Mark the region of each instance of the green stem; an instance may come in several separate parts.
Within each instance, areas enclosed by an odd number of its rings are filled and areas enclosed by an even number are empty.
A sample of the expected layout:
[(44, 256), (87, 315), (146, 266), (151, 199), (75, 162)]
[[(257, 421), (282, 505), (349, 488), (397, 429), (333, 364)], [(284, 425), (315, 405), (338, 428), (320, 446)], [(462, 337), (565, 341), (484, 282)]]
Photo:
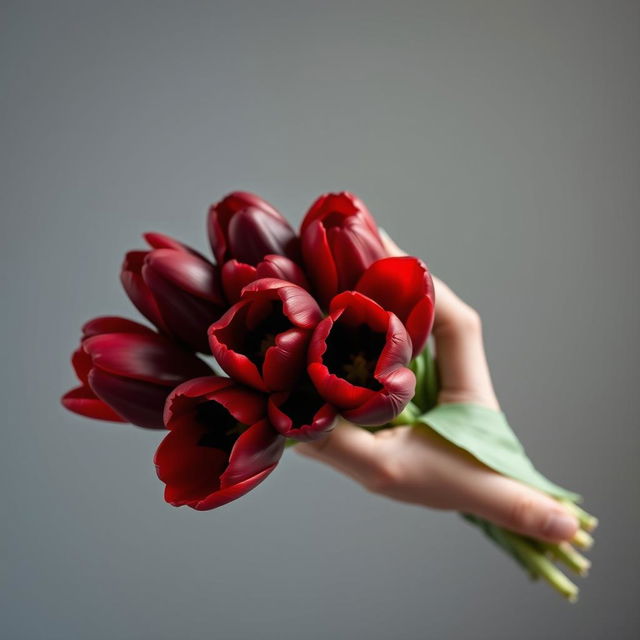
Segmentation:
[(578, 520), (583, 529), (588, 532), (593, 531), (598, 525), (598, 518), (592, 515), (573, 502), (568, 500), (559, 500)]
[(570, 580), (541, 552), (537, 549), (531, 543), (521, 536), (508, 532), (504, 533), (524, 563), (534, 575), (541, 577), (545, 580), (557, 591), (571, 602), (576, 602), (578, 597), (579, 590), (577, 586)]
[(588, 559), (578, 552), (568, 543), (563, 542), (558, 544), (545, 543), (543, 546), (553, 557), (562, 562), (571, 569), (581, 576), (586, 576), (591, 565), (591, 563)]
[(409, 425), (414, 424), (418, 417), (421, 413), (420, 409), (412, 402), (410, 402), (401, 413), (392, 420), (389, 424), (393, 426), (402, 425)]

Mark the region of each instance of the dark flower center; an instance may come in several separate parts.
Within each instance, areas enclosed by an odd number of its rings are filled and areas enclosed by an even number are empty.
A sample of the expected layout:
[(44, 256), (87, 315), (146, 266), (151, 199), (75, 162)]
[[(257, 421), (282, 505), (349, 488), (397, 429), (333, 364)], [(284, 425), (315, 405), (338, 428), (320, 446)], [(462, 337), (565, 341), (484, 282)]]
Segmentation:
[(331, 373), (345, 379), (352, 384), (378, 391), (382, 386), (374, 377), (376, 365), (386, 342), (386, 335), (373, 331), (368, 325), (362, 324), (354, 327), (348, 326), (338, 320), (334, 324), (326, 340), (327, 347), (324, 357), (324, 362)]
[(278, 408), (292, 420), (292, 428), (299, 428), (305, 425), (311, 425), (318, 410), (323, 406), (324, 402), (313, 386), (309, 379), (294, 390), (283, 404)]
[(276, 336), (292, 328), (292, 324), (284, 314), (281, 301), (270, 301), (265, 307), (261, 315), (262, 317), (254, 327), (249, 326), (235, 348), (236, 351), (245, 355), (253, 362), (261, 367), (268, 349), (276, 344)]
[(333, 211), (323, 217), (322, 222), (325, 228), (329, 229), (342, 226), (344, 223), (345, 218), (347, 218), (349, 214), (339, 212), (337, 211)]
[(244, 431), (247, 427), (235, 419), (224, 406), (214, 400), (199, 403), (195, 410), (196, 420), (205, 430), (198, 442), (199, 446), (211, 447), (230, 452), (237, 439)]

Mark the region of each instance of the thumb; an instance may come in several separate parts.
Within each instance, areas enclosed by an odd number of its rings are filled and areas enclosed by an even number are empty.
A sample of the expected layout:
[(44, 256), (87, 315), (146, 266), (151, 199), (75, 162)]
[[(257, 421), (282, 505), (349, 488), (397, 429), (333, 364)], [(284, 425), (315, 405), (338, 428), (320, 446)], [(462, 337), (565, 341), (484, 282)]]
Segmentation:
[(467, 494), (463, 500), (466, 504), (464, 510), (493, 522), (517, 533), (550, 542), (558, 542), (572, 539), (578, 530), (578, 520), (565, 509), (562, 505), (552, 498), (509, 478), (490, 472), (481, 475), (467, 490)]

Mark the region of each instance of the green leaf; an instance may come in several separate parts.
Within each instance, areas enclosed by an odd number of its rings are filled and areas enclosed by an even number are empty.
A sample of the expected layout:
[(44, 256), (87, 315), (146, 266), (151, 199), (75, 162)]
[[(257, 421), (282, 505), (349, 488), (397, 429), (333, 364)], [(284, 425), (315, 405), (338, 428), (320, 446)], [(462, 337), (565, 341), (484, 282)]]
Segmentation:
[(437, 406), (419, 417), (417, 421), (429, 427), (450, 442), (473, 455), (476, 459), (497, 472), (535, 488), (552, 496), (575, 502), (581, 500), (580, 496), (553, 483), (536, 470), (508, 423), (503, 413), (480, 405), (469, 403), (451, 403)]

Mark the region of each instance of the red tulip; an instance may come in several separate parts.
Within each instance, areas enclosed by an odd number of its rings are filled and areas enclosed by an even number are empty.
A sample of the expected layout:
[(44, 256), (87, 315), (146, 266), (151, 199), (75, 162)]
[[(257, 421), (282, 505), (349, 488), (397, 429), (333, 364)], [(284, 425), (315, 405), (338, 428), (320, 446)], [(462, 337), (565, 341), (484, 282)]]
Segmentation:
[(279, 433), (286, 437), (302, 441), (308, 441), (320, 439), (335, 427), (337, 420), (338, 413), (335, 407), (325, 402), (315, 389), (309, 379), (305, 376), (302, 381), (293, 390), (275, 393), (270, 395), (268, 403), (268, 415), (271, 423)]
[(298, 240), (294, 231), (285, 219), (276, 209), (256, 195), (246, 192), (234, 192), (210, 207), (208, 219), (208, 233), (213, 252), (219, 265), (231, 259), (253, 266), (257, 265), (268, 255), (273, 254), (286, 256), (295, 261), (298, 257)]
[(277, 255), (267, 255), (256, 267), (233, 259), (224, 264), (221, 271), (222, 284), (227, 300), (231, 303), (237, 302), (240, 298), (242, 290), (245, 286), (256, 280), (264, 278), (274, 278), (291, 282), (309, 290), (309, 284), (301, 268), (294, 262), (285, 256)]
[(158, 476), (166, 485), (165, 500), (175, 506), (187, 505), (198, 510), (208, 510), (225, 504), (243, 495), (255, 487), (274, 469), (282, 454), (285, 439), (276, 432), (265, 418), (265, 396), (242, 387), (227, 378), (213, 376), (191, 380), (177, 387), (168, 398), (165, 410), (165, 423), (170, 432), (160, 444), (154, 459)]
[(322, 315), (316, 301), (301, 287), (285, 281), (276, 279), (260, 279), (245, 287), (240, 301), (234, 305), (215, 323), (209, 328), (209, 339), (212, 352), (222, 369), (237, 381), (263, 391), (279, 391), (291, 389), (305, 367), (307, 346), (312, 332)]
[(426, 265), (418, 258), (407, 256), (385, 258), (375, 262), (363, 273), (356, 286), (357, 290), (380, 304), (383, 308), (396, 314), (404, 324), (412, 341), (412, 357), (418, 355), (424, 347), (433, 324), (435, 296), (432, 278)]
[(325, 305), (339, 292), (353, 289), (363, 272), (375, 261), (388, 255), (382, 243), (375, 221), (363, 203), (355, 196), (347, 192), (336, 194), (326, 194), (318, 198), (306, 215), (301, 225), (301, 239), (304, 264), (320, 301)]
[(133, 321), (117, 317), (99, 317), (84, 325), (81, 344), (72, 357), (72, 363), (82, 385), (70, 391), (62, 397), (62, 403), (67, 409), (85, 416), (103, 420), (129, 422), (142, 427), (163, 429), (162, 414), (165, 400), (172, 389), (186, 380), (211, 373), (211, 369), (193, 354), (183, 350), (166, 338)]
[(126, 292), (139, 311), (162, 331), (188, 347), (201, 352), (208, 352), (207, 330), (209, 325), (219, 318), (226, 305), (221, 289), (217, 268), (195, 251), (166, 236), (150, 232), (144, 236), (153, 249), (142, 251), (132, 251), (126, 254), (121, 273), (121, 280)]
[(395, 314), (385, 310), (374, 301), (358, 292), (345, 292), (332, 299), (329, 315), (318, 324), (310, 342), (308, 356), (308, 373), (320, 395), (329, 403), (337, 407), (345, 418), (357, 424), (370, 426), (384, 424), (399, 414), (413, 397), (415, 388), (415, 376), (406, 366), (411, 358), (411, 341), (403, 324)]

